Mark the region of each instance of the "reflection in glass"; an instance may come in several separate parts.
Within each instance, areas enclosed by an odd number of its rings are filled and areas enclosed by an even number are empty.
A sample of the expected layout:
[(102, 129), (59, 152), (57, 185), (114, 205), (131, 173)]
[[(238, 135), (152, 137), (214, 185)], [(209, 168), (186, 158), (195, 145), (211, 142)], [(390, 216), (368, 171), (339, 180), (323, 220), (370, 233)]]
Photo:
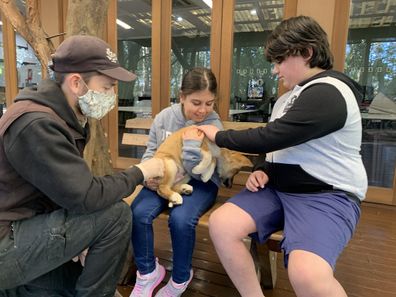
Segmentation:
[[(37, 58), (33, 49), (32, 48), (23, 37), (17, 33), (15, 34), (16, 50), (16, 62), (18, 78), (18, 88), (21, 89), (25, 87), (34, 86), (40, 82), (42, 78), (42, 73), (41, 64)], [(16, 0), (16, 5), (22, 15), (24, 16), (26, 15), (25, 0)]]
[(393, 186), (396, 160), (396, 22), (395, 5), (388, 0), (375, 1), (361, 0), (352, 0), (349, 31), (345, 62), (345, 72), (362, 85), (363, 99), (360, 103), (362, 115), (363, 129), (362, 157), (369, 177), (369, 185), (389, 188)]
[(283, 15), (284, 0), (261, 0), (257, 1), (237, 0), (235, 5), (234, 20), (234, 35), (233, 58), (231, 93), (230, 103), (231, 115), (231, 120), (238, 121), (249, 121), (266, 122), (271, 112), (271, 107), (277, 95), (277, 82), (271, 74), (271, 64), (266, 61), (264, 54), (265, 41), (268, 34), (281, 22)]
[(16, 52), (18, 80), (18, 88), (22, 89), (22, 88), (36, 85), (41, 81), (42, 77), (42, 73), (41, 64), (35, 55), (34, 51), (24, 38), (18, 34), (15, 35), (16, 47)]
[(118, 82), (118, 98), (119, 152), (120, 156), (140, 158), (145, 149), (121, 145), (122, 135), (126, 130), (125, 126), (128, 119), (139, 117), (151, 117), (151, 81), (152, 83), (151, 70), (152, 53), (151, 48), (151, 30), (152, 24), (151, 9), (151, 1), (143, 0), (118, 0), (117, 28), (118, 44), (118, 59), (120, 64), (137, 75), (137, 79), (132, 82)]
[(4, 57), (3, 38), (3, 24), (0, 16), (0, 118), (3, 114), (3, 109), (5, 106), (5, 87), (6, 89), (5, 80), (5, 76), (4, 61)]
[(178, 101), (178, 96), (182, 78), (185, 72), (194, 67), (200, 66), (210, 68), (210, 37), (211, 15), (211, 1), (173, 1), (171, 26), (172, 30), (171, 49), (171, 79), (170, 94), (172, 103)]

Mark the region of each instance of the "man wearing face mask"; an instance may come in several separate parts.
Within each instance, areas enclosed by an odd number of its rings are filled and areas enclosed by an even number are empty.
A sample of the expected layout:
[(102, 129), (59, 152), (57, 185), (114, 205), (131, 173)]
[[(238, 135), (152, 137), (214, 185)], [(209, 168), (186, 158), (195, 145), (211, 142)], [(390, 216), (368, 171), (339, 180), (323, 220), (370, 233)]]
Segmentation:
[[(132, 193), (137, 185), (150, 178), (163, 176), (163, 164), (161, 160), (151, 159), (118, 173), (101, 177), (93, 176), (82, 156), (85, 145), (89, 137), (88, 117), (100, 119), (115, 106), (114, 86), (117, 80), (132, 81), (136, 75), (119, 66), (116, 56), (105, 42), (95, 37), (87, 36), (73, 36), (66, 39), (58, 48), (52, 58), (55, 79), (43, 80), (38, 87), (22, 90), (0, 121), (0, 296), (113, 296), (126, 254), (131, 232), (131, 216), (129, 206), (121, 200)], [(86, 250), (90, 250), (85, 259), (85, 266), (71, 260)]]

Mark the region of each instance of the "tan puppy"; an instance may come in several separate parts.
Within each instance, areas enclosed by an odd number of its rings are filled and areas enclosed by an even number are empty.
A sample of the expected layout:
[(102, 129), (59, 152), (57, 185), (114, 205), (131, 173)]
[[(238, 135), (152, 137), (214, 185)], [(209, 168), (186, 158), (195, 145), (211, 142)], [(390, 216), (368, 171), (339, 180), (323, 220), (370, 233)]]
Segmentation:
[[(194, 131), (187, 131), (190, 129), (194, 129), (198, 136), (202, 133), (196, 127), (192, 126), (183, 128), (171, 134), (159, 147), (153, 157), (163, 158), (165, 168), (164, 172), (164, 176), (159, 183), (157, 193), (162, 197), (169, 200), (169, 207), (184, 203), (181, 194), (191, 194), (193, 190), (192, 186), (188, 184), (190, 177), (183, 167), (182, 153), (183, 139), (183, 135), (186, 131), (194, 134)], [(232, 179), (243, 167), (252, 166), (251, 161), (240, 153), (221, 148), (221, 149), (204, 136), (201, 146), (202, 161), (191, 171), (195, 174), (200, 174), (202, 182), (207, 182), (212, 176), (217, 165), (217, 171), (222, 181), (225, 186), (231, 187), (232, 183)]]

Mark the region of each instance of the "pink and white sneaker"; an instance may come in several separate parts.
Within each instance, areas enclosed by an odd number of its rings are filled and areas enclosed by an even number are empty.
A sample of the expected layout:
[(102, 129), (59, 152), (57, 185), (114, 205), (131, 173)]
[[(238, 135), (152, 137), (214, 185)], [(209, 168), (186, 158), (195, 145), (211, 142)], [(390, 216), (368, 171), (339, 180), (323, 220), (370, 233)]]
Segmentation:
[(190, 279), (185, 282), (181, 284), (178, 284), (173, 281), (171, 277), (166, 286), (165, 286), (159, 290), (155, 297), (178, 297), (182, 295), (187, 288), (193, 277), (193, 270), (191, 270), (190, 273)]
[(156, 267), (154, 271), (148, 274), (142, 275), (137, 271), (136, 283), (129, 297), (151, 297), (154, 290), (161, 282), (164, 279), (165, 275), (165, 268), (156, 261)]

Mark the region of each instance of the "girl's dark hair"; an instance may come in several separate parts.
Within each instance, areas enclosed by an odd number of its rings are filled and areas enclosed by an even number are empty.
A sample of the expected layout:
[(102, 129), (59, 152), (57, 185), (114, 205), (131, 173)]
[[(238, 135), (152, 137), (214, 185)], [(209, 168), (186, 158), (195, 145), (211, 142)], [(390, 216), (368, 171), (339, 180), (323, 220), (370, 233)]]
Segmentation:
[(265, 52), (266, 58), (269, 62), (274, 62), (279, 63), (286, 59), (289, 56), (297, 56), (308, 57), (310, 54), (309, 49), (312, 49), (312, 55), (309, 62), (311, 68), (316, 67), (327, 70), (333, 68), (333, 56), (331, 52), (326, 32), (322, 28), (313, 18), (306, 16), (299, 16), (283, 20), (273, 31), (267, 39)]
[(180, 92), (181, 95), (186, 96), (198, 91), (209, 90), (212, 94), (217, 95), (217, 83), (216, 78), (211, 69), (200, 67), (195, 67), (188, 71), (183, 77)]

